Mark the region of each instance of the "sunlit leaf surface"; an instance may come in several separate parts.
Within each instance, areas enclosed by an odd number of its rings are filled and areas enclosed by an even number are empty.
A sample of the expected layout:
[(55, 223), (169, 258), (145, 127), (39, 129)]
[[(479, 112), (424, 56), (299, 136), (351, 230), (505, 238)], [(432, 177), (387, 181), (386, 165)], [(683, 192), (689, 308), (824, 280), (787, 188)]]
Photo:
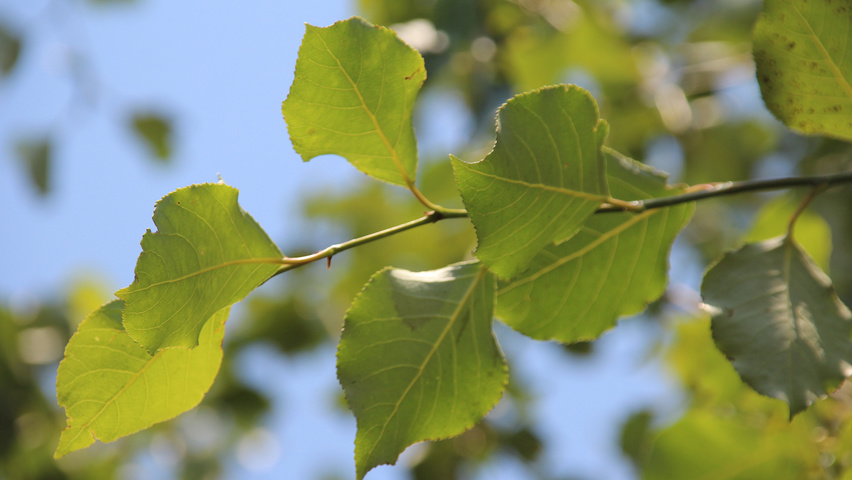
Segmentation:
[(501, 278), (511, 278), (524, 269), (529, 261), (546, 245), (564, 240), (575, 234), (586, 219), (605, 199), (601, 146), (606, 130), (605, 124), (598, 117), (597, 103), (587, 91), (572, 85), (557, 85), (522, 94), (512, 98), (498, 110), (496, 146), (484, 160), (470, 164), (452, 157), (458, 187), (477, 233), (478, 244), (475, 255)]
[(746, 246), (726, 255), (706, 273), (702, 286), (702, 294), (706, 308), (712, 315), (713, 337), (718, 347), (730, 360), (744, 381), (761, 394), (783, 400), (789, 404), (791, 416), (803, 410), (819, 398), (827, 394), (852, 373), (852, 314), (836, 295), (829, 279), (800, 248), (792, 238), (785, 236)]
[[(639, 312), (651, 301), (660, 296), (666, 287), (669, 251), (675, 238), (688, 222), (694, 209), (692, 204), (683, 204), (674, 207), (651, 210), (640, 213), (613, 213), (593, 215), (576, 235), (562, 244), (548, 246), (531, 261), (528, 268), (515, 278), (498, 284), (497, 316), (504, 322), (526, 335), (540, 339), (553, 339), (568, 343), (595, 338), (605, 330), (613, 326), (619, 317)], [(610, 150), (606, 150), (608, 184), (613, 195), (624, 200), (657, 198), (681, 192), (667, 186), (663, 175)]]
[(414, 100), (426, 76), (423, 60), (419, 53), (401, 41), (392, 30), (371, 24), (356, 17), (322, 28), (308, 25), (299, 52), (294, 81), (282, 109), (293, 145), (304, 161), (323, 154), (334, 154), (342, 156), (364, 173), (394, 184), (406, 186), (415, 180), (417, 166), (417, 148), (411, 121)]
[(852, 49), (852, 5), (847, 1), (817, 0), (765, 0), (763, 13), (756, 23), (753, 39), (757, 76), (765, 102), (770, 111), (789, 127), (802, 133), (832, 136), (852, 141), (852, 57), (849, 53)]
[(109, 442), (172, 418), (196, 406), (211, 386), (221, 364), (224, 323), (228, 316), (228, 307), (215, 313), (203, 327), (198, 346), (192, 349), (178, 348), (163, 350), (151, 356), (129, 336), (122, 327), (121, 318), (123, 302), (116, 300), (95, 311), (80, 324), (77, 332), (69, 342), (57, 374), (57, 396), (59, 404), (66, 408), (67, 428), (62, 432), (55, 456), (60, 457), (93, 444), (96, 439)]
[(124, 325), (128, 333), (151, 353), (166, 347), (192, 347), (198, 344), (198, 333), (213, 313), (239, 301), (275, 273), (282, 254), (258, 224), (237, 204), (238, 190), (222, 184), (205, 184), (182, 188), (166, 196), (157, 203), (153, 219), (159, 231), (143, 234), (142, 251), (137, 262), (134, 283), (115, 294), (125, 301)]
[(386, 269), (375, 274), (355, 300), (346, 317), (338, 353), (338, 376), (358, 425), (355, 447), (357, 478), (361, 478), (376, 465), (394, 463), (401, 452), (412, 443), (457, 435), (471, 427), (498, 402), (507, 380), (507, 367), (491, 330), (494, 298), (494, 277), (477, 262), (450, 266), (436, 271), (414, 272), (397, 269)]

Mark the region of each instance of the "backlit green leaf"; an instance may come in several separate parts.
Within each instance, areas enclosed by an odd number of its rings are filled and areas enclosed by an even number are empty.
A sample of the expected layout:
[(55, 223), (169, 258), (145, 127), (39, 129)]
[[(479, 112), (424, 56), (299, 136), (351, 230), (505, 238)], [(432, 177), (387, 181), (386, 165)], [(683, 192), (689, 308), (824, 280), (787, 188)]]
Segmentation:
[[(692, 204), (649, 210), (641, 213), (612, 213), (593, 215), (576, 235), (562, 244), (548, 246), (533, 259), (525, 271), (510, 281), (500, 281), (498, 288), (497, 316), (506, 323), (524, 334), (537, 339), (553, 339), (568, 343), (595, 338), (613, 325), (620, 316), (638, 313), (651, 301), (660, 296), (666, 288), (669, 250), (675, 238), (688, 222), (694, 209)], [(613, 195), (624, 200), (658, 198), (681, 192), (666, 186), (665, 176), (606, 148), (608, 182)]]
[(134, 283), (115, 294), (126, 302), (123, 318), (127, 332), (151, 353), (166, 347), (192, 347), (198, 344), (198, 336), (203, 326), (213, 313), (240, 300), (275, 273), (280, 265), (282, 254), (258, 224), (237, 203), (238, 189), (222, 184), (203, 184), (182, 188), (166, 196), (157, 203), (153, 218), (158, 231), (153, 233), (149, 230), (142, 238), (142, 251), (137, 262)]
[(727, 254), (706, 273), (702, 286), (702, 294), (706, 308), (712, 315), (713, 336), (717, 346), (731, 361), (743, 380), (761, 394), (786, 401), (789, 405), (791, 417), (831, 391), (852, 372), (852, 314), (835, 294), (829, 278), (818, 268), (792, 238), (780, 237), (755, 244), (748, 244), (736, 251)]
[(57, 396), (59, 404), (66, 408), (67, 428), (62, 432), (55, 457), (61, 457), (75, 450), (86, 448), (97, 440), (109, 442), (172, 418), (196, 406), (211, 386), (219, 369), (223, 353), (221, 346), (224, 333), (224, 323), (228, 316), (228, 308), (216, 312), (203, 327), (198, 346), (192, 349), (179, 348), (163, 350), (151, 356), (130, 337), (122, 327), (121, 314), (124, 302), (115, 300), (95, 311), (82, 322), (68, 344), (57, 374)]
[(362, 172), (384, 181), (403, 186), (413, 184), (417, 167), (417, 148), (411, 121), (414, 100), (426, 76), (423, 60), (419, 53), (401, 41), (393, 31), (354, 17), (325, 28), (308, 26), (299, 51), (294, 81), (282, 109), (293, 145), (304, 161), (323, 154), (336, 154), (345, 158)]
[(764, 100), (769, 110), (790, 128), (806, 134), (828, 135), (852, 141), (852, 58), (848, 54), (852, 47), (852, 5), (847, 1), (817, 0), (765, 0), (764, 12), (757, 21), (753, 36), (754, 54), (758, 79)]
[(597, 104), (588, 92), (574, 85), (556, 85), (515, 96), (499, 109), (497, 121), (497, 140), (493, 150), (484, 160), (471, 164), (452, 157), (458, 187), (477, 233), (478, 245), (475, 255), (499, 277), (511, 278), (524, 269), (532, 258), (546, 245), (568, 239), (577, 232), (582, 224), (606, 198), (600, 149), (606, 132), (605, 123), (598, 118)]
[(414, 272), (397, 269), (386, 269), (375, 274), (355, 300), (346, 317), (338, 353), (338, 377), (357, 420), (355, 451), (357, 478), (361, 479), (370, 469), (382, 464), (394, 463), (401, 452), (412, 443), (457, 435), (471, 427), (498, 402), (507, 381), (507, 367), (491, 330), (494, 299), (494, 277), (478, 263), (452, 265), (436, 271)]

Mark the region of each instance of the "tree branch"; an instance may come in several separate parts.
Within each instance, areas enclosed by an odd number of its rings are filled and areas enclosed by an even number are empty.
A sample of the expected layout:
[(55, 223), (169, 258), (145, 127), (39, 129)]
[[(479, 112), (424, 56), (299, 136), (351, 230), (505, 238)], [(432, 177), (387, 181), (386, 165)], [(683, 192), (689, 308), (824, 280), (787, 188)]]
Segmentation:
[(752, 180), (736, 182), (725, 182), (693, 187), (702, 189), (668, 197), (634, 201), (635, 209), (627, 209), (620, 206), (610, 205), (604, 205), (597, 209), (595, 213), (630, 212), (639, 212), (647, 210), (661, 208), (713, 197), (756, 191), (764, 191), (803, 186), (820, 187), (828, 187), (844, 183), (852, 183), (852, 171), (834, 174), (817, 176), (791, 177), (762, 180)]
[[(621, 212), (638, 213), (714, 197), (757, 191), (764, 191), (806, 186), (822, 189), (839, 184), (852, 183), (852, 172), (841, 173), (818, 176), (795, 177), (761, 180), (754, 180), (697, 185), (692, 187), (687, 193), (667, 197), (625, 202), (619, 205), (605, 204), (595, 210), (595, 214)], [(331, 246), (310, 255), (299, 257), (285, 257), (278, 261), (284, 265), (272, 276), (277, 275), (315, 261), (325, 258), (329, 259), (340, 252), (424, 225), (437, 222), (443, 219), (468, 217), (468, 212), (463, 209), (450, 209), (439, 207), (419, 218), (387, 229)]]
[(332, 245), (322, 250), (310, 255), (299, 257), (285, 257), (282, 262), (286, 263), (272, 276), (275, 276), (306, 264), (325, 258), (330, 258), (334, 255), (341, 252), (355, 247), (364, 244), (390, 236), (427, 224), (437, 222), (443, 219), (452, 218), (463, 218), (468, 216), (466, 210), (460, 209), (445, 209), (441, 211), (430, 211), (420, 218), (383, 230), (338, 244)]

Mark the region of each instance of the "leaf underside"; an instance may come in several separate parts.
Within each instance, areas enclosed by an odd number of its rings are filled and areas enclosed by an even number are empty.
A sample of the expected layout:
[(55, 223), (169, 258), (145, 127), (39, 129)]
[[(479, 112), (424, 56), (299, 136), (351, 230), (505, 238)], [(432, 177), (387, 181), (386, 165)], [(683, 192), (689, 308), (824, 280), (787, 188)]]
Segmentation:
[(414, 184), (417, 166), (417, 147), (411, 120), (414, 100), (426, 76), (423, 59), (418, 52), (401, 41), (392, 30), (374, 25), (356, 17), (322, 28), (308, 25), (299, 52), (294, 80), (287, 98), (283, 103), (282, 110), (294, 148), (305, 161), (324, 154), (335, 154), (345, 158), (361, 171), (377, 179), (403, 186)]
[(852, 372), (852, 314), (836, 295), (829, 279), (790, 237), (780, 237), (758, 243), (748, 244), (736, 251), (727, 254), (706, 273), (702, 286), (702, 295), (706, 308), (711, 314), (713, 336), (717, 346), (729, 359), (745, 383), (761, 394), (783, 400), (789, 404), (791, 417), (831, 391)]
[(357, 420), (355, 451), (357, 478), (361, 479), (370, 469), (382, 464), (394, 463), (404, 449), (414, 443), (457, 435), (471, 427), (497, 403), (507, 382), (507, 366), (491, 330), (495, 284), (494, 277), (477, 262), (450, 266), (439, 270), (416, 273), (398, 269), (385, 269), (374, 275), (354, 301), (346, 317), (338, 352), (338, 377)]
[[(593, 215), (573, 238), (563, 243), (546, 247), (530, 262), (527, 269), (512, 280), (498, 282), (497, 316), (511, 327), (532, 338), (554, 340), (569, 343), (596, 338), (605, 330), (613, 326), (619, 317), (636, 313), (663, 293), (667, 284), (668, 255), (674, 239), (690, 220), (694, 204), (684, 204), (666, 208), (649, 210), (642, 213), (617, 213)], [(681, 193), (680, 189), (668, 188), (664, 175), (605, 148), (608, 182), (612, 195), (624, 200), (656, 198)]]
[(60, 405), (66, 408), (67, 428), (63, 431), (55, 454), (56, 458), (89, 446), (97, 439), (109, 442), (172, 418), (196, 406), (212, 385), (221, 363), (224, 323), (228, 316), (229, 307), (216, 312), (202, 328), (199, 345), (193, 349), (173, 348), (151, 355), (135, 342), (123, 329), (121, 318), (123, 303), (116, 299), (92, 313), (81, 323), (69, 342), (57, 373), (57, 398)]
[(282, 254), (262, 229), (237, 203), (238, 191), (232, 187), (220, 184), (204, 184), (182, 188), (166, 196), (157, 203), (153, 218), (158, 230), (155, 234), (149, 231), (142, 238), (142, 251), (137, 262), (134, 283), (115, 294), (125, 302), (124, 326), (130, 336), (151, 353), (156, 353), (159, 349), (178, 346), (190, 348), (198, 344), (198, 336), (203, 326), (214, 313), (239, 301), (274, 274), (280, 265)]
[(852, 57), (848, 54), (852, 49), (852, 5), (847, 1), (815, 0), (766, 0), (764, 13), (758, 18), (753, 35), (754, 55), (758, 80), (764, 100), (769, 110), (790, 128), (805, 134), (831, 136), (852, 141)]
[(600, 149), (606, 129), (605, 124), (598, 116), (597, 104), (588, 92), (574, 85), (557, 85), (515, 96), (499, 109), (497, 121), (497, 139), (493, 151), (483, 160), (470, 164), (451, 157), (459, 190), (477, 234), (478, 244), (475, 255), (500, 278), (513, 278), (545, 245), (565, 240), (575, 234), (583, 223), (606, 198)]

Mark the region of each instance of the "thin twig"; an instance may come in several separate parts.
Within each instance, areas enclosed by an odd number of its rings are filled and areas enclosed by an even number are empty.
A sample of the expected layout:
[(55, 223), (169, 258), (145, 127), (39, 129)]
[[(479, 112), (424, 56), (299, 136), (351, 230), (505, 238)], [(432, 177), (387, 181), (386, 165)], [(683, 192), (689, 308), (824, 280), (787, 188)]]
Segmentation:
[[(749, 192), (774, 190), (802, 186), (816, 187), (822, 185), (828, 187), (843, 183), (852, 183), (852, 172), (844, 172), (842, 173), (816, 176), (792, 177), (763, 180), (752, 180), (736, 182), (728, 182), (709, 184), (702, 189), (668, 197), (634, 201), (639, 211), (661, 208), (713, 197)], [(602, 213), (623, 212), (629, 210), (613, 205), (604, 205), (594, 213)], [(636, 209), (630, 209), (631, 212), (636, 212)]]

